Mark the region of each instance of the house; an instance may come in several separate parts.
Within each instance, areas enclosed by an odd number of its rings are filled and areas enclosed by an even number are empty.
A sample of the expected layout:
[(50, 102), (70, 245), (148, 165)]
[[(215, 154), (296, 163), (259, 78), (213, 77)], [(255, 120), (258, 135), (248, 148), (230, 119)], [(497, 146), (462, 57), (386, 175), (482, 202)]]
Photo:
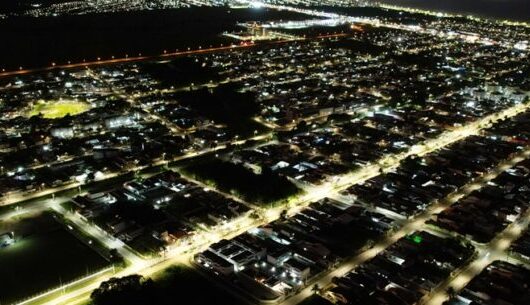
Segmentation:
[(10, 232), (0, 235), (0, 248), (8, 247), (8, 246), (12, 245), (15, 241), (13, 232)]
[(207, 269), (211, 269), (224, 275), (228, 275), (234, 272), (234, 267), (232, 263), (221, 257), (209, 250), (199, 253), (195, 258), (196, 262), (200, 264)]

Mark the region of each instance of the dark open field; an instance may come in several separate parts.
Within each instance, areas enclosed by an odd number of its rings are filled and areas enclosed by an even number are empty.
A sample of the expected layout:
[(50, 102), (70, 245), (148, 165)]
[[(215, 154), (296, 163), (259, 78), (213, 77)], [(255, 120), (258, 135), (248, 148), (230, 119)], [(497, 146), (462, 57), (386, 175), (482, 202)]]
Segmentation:
[(184, 171), (195, 178), (214, 185), (225, 192), (234, 194), (250, 202), (267, 204), (285, 200), (300, 193), (303, 192), (286, 178), (279, 175), (265, 168), (261, 174), (256, 174), (245, 167), (217, 159), (205, 161), (193, 164), (185, 168)]
[(0, 304), (8, 304), (18, 300), (58, 286), (62, 283), (66, 283), (83, 276), (89, 272), (99, 270), (109, 263), (68, 232), (48, 214), (43, 214), (39, 216), (19, 220), (15, 225), (10, 225), (9, 229), (14, 231), (17, 241), (14, 245), (0, 249), (0, 285), (1, 289), (0, 298)]
[(48, 66), (53, 62), (60, 64), (69, 61), (78, 62), (94, 60), (98, 58), (107, 59), (112, 56), (121, 57), (125, 55), (159, 55), (165, 50), (171, 50), (233, 42), (220, 36), (221, 32), (242, 29), (235, 26), (237, 22), (289, 19), (304, 19), (308, 16), (293, 13), (273, 11), (265, 9), (261, 10), (196, 7), (192, 8), (157, 11), (147, 11), (106, 14), (37, 18), (13, 17), (0, 21), (0, 37), (2, 38), (0, 52), (0, 68), (12, 69)]

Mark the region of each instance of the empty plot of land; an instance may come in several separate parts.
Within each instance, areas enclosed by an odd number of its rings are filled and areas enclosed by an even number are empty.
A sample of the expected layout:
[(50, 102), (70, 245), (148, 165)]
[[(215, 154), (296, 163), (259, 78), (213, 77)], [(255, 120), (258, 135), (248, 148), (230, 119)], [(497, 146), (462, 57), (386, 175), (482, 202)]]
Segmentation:
[(256, 173), (242, 165), (232, 163), (216, 159), (209, 161), (197, 163), (185, 168), (186, 172), (198, 179), (213, 185), (226, 192), (231, 193), (251, 202), (266, 203), (270, 203), (284, 200), (301, 192), (299, 189), (286, 178), (266, 169), (260, 173)]
[[(8, 304), (16, 301), (69, 282), (106, 266), (108, 262), (78, 240), (68, 232), (48, 214), (43, 214), (35, 217), (23, 219), (13, 225), (9, 229), (14, 232), (16, 241), (13, 245), (5, 248), (0, 248), (0, 287), (2, 287), (0, 295), (0, 303)], [(8, 228), (2, 226), (2, 231)]]

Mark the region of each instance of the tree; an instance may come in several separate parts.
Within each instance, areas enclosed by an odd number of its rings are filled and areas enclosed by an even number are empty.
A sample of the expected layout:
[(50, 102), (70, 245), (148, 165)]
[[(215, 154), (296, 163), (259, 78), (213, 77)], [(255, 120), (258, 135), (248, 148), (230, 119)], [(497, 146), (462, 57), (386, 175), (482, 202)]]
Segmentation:
[(454, 298), (456, 294), (456, 293), (455, 289), (451, 286), (447, 288), (447, 294), (450, 298)]
[(118, 304), (137, 305), (141, 305), (150, 304), (156, 296), (154, 284), (151, 279), (146, 279), (140, 275), (136, 274), (120, 278), (112, 278), (107, 281), (101, 283), (99, 287), (92, 292), (91, 297), (93, 304), (98, 305), (114, 305)]
[(303, 120), (301, 121), (297, 124), (296, 129), (299, 132), (304, 132), (308, 130), (308, 125), (306, 121)]
[(261, 217), (258, 213), (259, 212), (254, 211), (248, 216), (252, 219), (256, 219), (255, 220), (262, 218)]
[(91, 182), (95, 180), (95, 176), (94, 172), (89, 172), (86, 177), (86, 182)]

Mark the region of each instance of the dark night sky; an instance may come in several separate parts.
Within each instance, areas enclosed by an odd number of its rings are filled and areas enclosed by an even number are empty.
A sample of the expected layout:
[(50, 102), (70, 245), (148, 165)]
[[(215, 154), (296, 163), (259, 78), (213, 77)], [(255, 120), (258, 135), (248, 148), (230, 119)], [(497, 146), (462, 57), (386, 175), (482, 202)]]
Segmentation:
[(471, 13), (477, 15), (481, 15), (494, 18), (519, 20), (526, 21), (530, 21), (530, 0), (378, 0), (381, 2), (391, 4), (422, 8), (460, 13)]

